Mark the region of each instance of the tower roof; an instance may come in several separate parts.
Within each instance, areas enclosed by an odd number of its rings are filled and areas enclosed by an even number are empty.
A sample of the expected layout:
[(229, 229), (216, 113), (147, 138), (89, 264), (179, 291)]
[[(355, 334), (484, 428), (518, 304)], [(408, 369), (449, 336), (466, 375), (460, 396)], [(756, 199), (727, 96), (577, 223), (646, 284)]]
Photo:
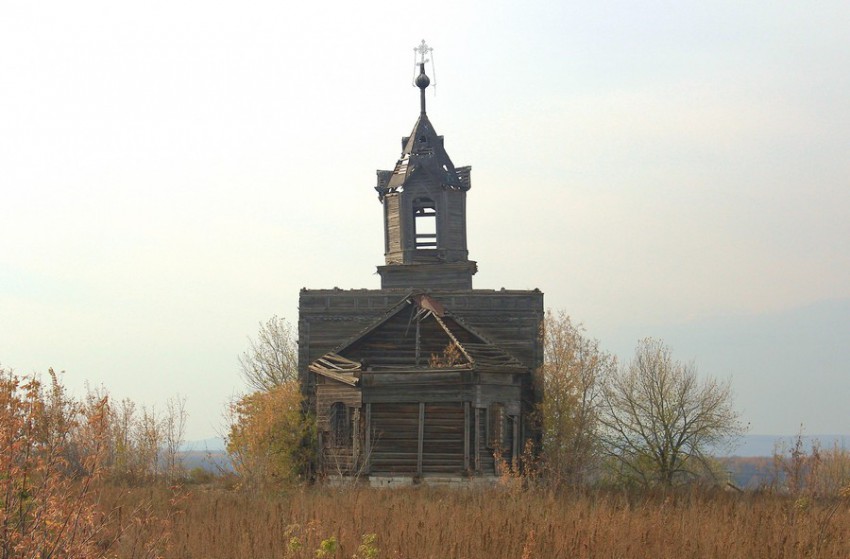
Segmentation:
[(379, 183), (376, 188), (381, 198), (387, 193), (403, 190), (410, 179), (419, 173), (425, 173), (431, 182), (445, 188), (465, 191), (470, 189), (469, 168), (455, 168), (444, 147), (443, 137), (437, 134), (426, 113), (425, 106), (425, 90), (431, 82), (425, 72), (425, 62), (419, 64), (420, 72), (413, 83), (420, 89), (421, 103), (421, 112), (409, 136), (402, 138), (402, 155), (391, 172), (379, 172)]
[(392, 172), (386, 188), (393, 190), (403, 188), (410, 178), (419, 172), (424, 172), (435, 183), (445, 188), (464, 190), (469, 190), (469, 183), (462, 180), (462, 176), (455, 167), (445, 149), (443, 143), (443, 137), (438, 135), (426, 114), (422, 113), (417, 120), (410, 135), (402, 139), (403, 149), (401, 156)]

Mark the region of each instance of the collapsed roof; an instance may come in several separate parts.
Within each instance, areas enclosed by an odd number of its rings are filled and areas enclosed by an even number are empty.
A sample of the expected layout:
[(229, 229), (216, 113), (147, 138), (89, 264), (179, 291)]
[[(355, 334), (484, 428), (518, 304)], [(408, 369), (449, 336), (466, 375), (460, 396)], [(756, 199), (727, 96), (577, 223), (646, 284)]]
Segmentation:
[(314, 373), (353, 386), (358, 385), (361, 372), (443, 370), (470, 370), (512, 373), (528, 372), (528, 368), (507, 352), (494, 344), (463, 322), (461, 318), (447, 311), (440, 302), (427, 294), (411, 292), (390, 309), (386, 314), (352, 338), (309, 364), (309, 370)]

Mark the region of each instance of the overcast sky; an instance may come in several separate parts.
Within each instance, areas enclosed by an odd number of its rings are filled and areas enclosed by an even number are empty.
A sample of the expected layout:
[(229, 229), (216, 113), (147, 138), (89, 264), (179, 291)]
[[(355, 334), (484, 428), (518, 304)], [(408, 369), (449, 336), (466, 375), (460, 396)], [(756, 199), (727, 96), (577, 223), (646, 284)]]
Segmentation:
[[(237, 374), (237, 357), (260, 322), (277, 313), (295, 323), (299, 288), (378, 288), (375, 266), (383, 260), (381, 208), (374, 191), (376, 169), (391, 169), (418, 114), (418, 91), (413, 86), (413, 48), (424, 38), (434, 49), (436, 93), (428, 92), (428, 113), (455, 164), (473, 166), (468, 216), (470, 258), (479, 262), (475, 288), (541, 288), (549, 308), (565, 310), (610, 350), (627, 359), (637, 339), (712, 323), (752, 322), (850, 298), (850, 5), (846, 1), (444, 2), (16, 1), (0, 3), (0, 364), (23, 373), (65, 370), (65, 383), (79, 392), (88, 383), (159, 409), (170, 396), (186, 395), (190, 419), (188, 439), (211, 436), (221, 429), (224, 402), (246, 388)], [(754, 433), (792, 433), (804, 422), (808, 432), (850, 433), (849, 407), (850, 371), (847, 367), (820, 379), (815, 369), (763, 371), (775, 346), (738, 340), (748, 358), (710, 370), (712, 352), (693, 338), (687, 347), (672, 347), (677, 358), (696, 361), (702, 372), (732, 379), (743, 415)], [(850, 344), (845, 320), (829, 338)], [(777, 387), (767, 403), (755, 388), (766, 384)], [(782, 362), (805, 362), (803, 354)]]

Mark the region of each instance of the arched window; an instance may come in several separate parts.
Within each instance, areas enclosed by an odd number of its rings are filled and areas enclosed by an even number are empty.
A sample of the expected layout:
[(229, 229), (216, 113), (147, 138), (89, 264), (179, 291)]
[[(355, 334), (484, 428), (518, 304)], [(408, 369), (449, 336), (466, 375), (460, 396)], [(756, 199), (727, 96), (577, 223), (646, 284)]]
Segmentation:
[(331, 441), (334, 446), (349, 446), (351, 443), (351, 436), (349, 426), (350, 422), (347, 406), (342, 402), (335, 402), (330, 409), (330, 417)]
[(413, 202), (414, 230), (415, 249), (437, 249), (436, 208), (434, 201), (429, 198), (416, 198)]

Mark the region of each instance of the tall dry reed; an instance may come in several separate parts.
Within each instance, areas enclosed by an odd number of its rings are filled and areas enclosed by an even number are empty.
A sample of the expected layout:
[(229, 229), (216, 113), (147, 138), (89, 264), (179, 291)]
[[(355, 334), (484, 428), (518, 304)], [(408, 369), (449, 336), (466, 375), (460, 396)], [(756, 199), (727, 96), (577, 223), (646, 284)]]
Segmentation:
[(845, 498), (802, 500), (764, 493), (684, 492), (654, 493), (584, 492), (565, 495), (533, 491), (508, 491), (500, 489), (451, 490), (422, 487), (391, 490), (308, 488), (272, 496), (215, 490), (195, 491), (183, 501), (180, 514), (174, 517), (169, 557), (187, 558), (291, 559), (314, 557), (324, 541), (335, 538), (337, 550), (329, 556), (348, 559), (357, 554), (364, 534), (375, 534), (380, 558), (481, 558), (556, 557), (589, 558), (603, 557), (642, 558), (845, 558), (850, 557), (850, 505)]

